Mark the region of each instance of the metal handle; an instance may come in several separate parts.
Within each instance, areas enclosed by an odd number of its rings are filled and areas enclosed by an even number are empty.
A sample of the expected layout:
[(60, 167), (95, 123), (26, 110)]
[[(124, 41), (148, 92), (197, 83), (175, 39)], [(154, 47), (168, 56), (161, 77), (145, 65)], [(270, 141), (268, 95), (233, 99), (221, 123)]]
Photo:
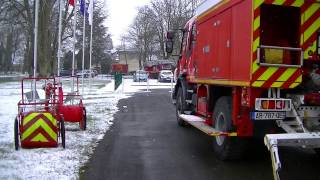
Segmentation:
[[(302, 48), (285, 47), (277, 46), (271, 46), (259, 45), (261, 46), (257, 48), (257, 64), (262, 66), (266, 66), (281, 67), (292, 67), (301, 68), (303, 65), (304, 52), (303, 52)], [(264, 49), (262, 48), (275, 49), (285, 50), (296, 51), (300, 51), (301, 54), (300, 59), (300, 64), (296, 65), (283, 64), (279, 64), (263, 63), (262, 64), (260, 56), (261, 52), (261, 49)]]

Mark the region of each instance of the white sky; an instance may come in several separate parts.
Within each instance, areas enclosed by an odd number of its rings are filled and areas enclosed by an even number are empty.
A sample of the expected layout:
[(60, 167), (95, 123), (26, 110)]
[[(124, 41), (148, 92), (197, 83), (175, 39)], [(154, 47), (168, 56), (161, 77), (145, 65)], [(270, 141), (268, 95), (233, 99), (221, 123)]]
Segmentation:
[(149, 0), (105, 0), (106, 5), (107, 7), (108, 19), (106, 24), (109, 28), (109, 32), (111, 33), (114, 46), (115, 47), (119, 45), (120, 45), (120, 39), (121, 35), (126, 33), (135, 16), (137, 13), (137, 7), (139, 7), (148, 4)]

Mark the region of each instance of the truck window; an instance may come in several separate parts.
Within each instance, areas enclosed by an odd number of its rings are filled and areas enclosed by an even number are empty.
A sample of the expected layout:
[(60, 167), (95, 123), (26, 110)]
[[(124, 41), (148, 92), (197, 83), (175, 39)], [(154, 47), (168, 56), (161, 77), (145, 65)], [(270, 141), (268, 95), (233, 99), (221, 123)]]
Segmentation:
[(300, 8), (296, 7), (285, 6), (281, 6), (266, 4), (261, 5), (261, 16), (260, 23), (261, 21), (260, 36), (261, 42), (260, 55), (260, 63), (275, 64), (282, 65), (280, 64), (291, 65), (300, 65), (301, 61), (301, 49), (299, 52), (300, 42), (300, 37), (299, 33), (300, 29)]
[(182, 39), (183, 37), (182, 42), (182, 48), (183, 52), (186, 52), (187, 40), (188, 35), (187, 37), (188, 33), (188, 32), (186, 29), (183, 33), (183, 35)]
[(194, 45), (195, 45), (197, 32), (196, 31), (196, 24), (193, 24), (191, 34), (191, 44), (190, 49), (193, 49)]
[(187, 57), (190, 57), (192, 53), (193, 48), (195, 44), (196, 36), (196, 26), (197, 25), (193, 24), (192, 29), (190, 33), (188, 33), (188, 40), (187, 44), (188, 42), (187, 48), (188, 46), (187, 51)]

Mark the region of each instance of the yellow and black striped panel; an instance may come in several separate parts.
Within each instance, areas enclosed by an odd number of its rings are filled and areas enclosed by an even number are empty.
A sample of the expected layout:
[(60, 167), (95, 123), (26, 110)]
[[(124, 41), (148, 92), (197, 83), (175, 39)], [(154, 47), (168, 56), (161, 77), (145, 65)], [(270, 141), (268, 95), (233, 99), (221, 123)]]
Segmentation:
[(257, 63), (257, 50), (260, 44), (260, 8), (262, 4), (270, 4), (286, 6), (292, 6), (300, 8), (301, 16), (301, 40), (300, 44), (304, 52), (304, 58), (309, 59), (308, 50), (316, 51), (316, 46), (317, 32), (320, 26), (320, 12), (319, 10), (320, 4), (315, 2), (317, 0), (254, 0), (253, 3), (254, 12), (253, 31), (253, 54), (252, 73), (251, 86), (256, 87), (263, 87), (267, 88), (271, 87), (284, 88), (293, 88), (299, 85), (302, 81), (302, 70), (298, 68), (272, 67), (259, 66)]

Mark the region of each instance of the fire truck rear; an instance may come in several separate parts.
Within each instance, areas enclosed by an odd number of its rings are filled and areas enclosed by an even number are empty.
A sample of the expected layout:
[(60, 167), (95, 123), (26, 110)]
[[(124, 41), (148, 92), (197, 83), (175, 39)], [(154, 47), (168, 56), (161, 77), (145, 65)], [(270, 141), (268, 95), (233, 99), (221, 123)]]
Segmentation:
[(173, 95), (173, 100), (176, 105), (177, 122), (180, 126), (191, 125), (199, 129), (208, 135), (213, 136), (213, 148), (218, 158), (224, 160), (239, 159), (245, 150), (247, 141), (250, 137), (257, 136), (264, 137), (265, 144), (271, 152), (275, 179), (280, 179), (278, 173), (281, 166), (278, 154), (278, 146), (296, 146), (315, 149), (319, 153), (320, 143), (320, 43), (320, 0), (314, 0), (208, 0), (203, 2), (197, 9), (195, 17), (189, 20), (181, 31), (183, 35), (178, 36), (176, 31), (168, 32), (166, 47), (168, 53), (172, 53), (175, 39), (181, 38), (181, 48), (177, 69), (178, 78)]

